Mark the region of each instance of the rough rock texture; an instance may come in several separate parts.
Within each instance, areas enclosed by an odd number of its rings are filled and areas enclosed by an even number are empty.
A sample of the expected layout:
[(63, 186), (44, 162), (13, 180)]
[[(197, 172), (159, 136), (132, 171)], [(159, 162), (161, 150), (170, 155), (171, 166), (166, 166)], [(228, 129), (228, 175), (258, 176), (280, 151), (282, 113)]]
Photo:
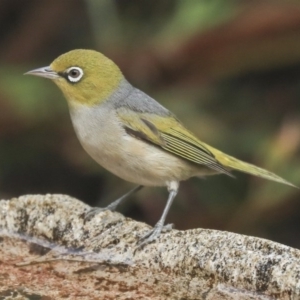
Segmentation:
[(150, 227), (145, 224), (136, 222), (116, 212), (105, 211), (100, 213), (88, 222), (84, 223), (84, 213), (90, 208), (81, 202), (68, 196), (62, 195), (29, 196), (0, 201), (0, 299), (178, 299), (300, 299), (300, 251), (266, 240), (221, 231), (199, 229), (184, 231), (173, 230), (164, 234), (154, 243), (147, 245), (142, 249), (136, 249), (137, 239)]

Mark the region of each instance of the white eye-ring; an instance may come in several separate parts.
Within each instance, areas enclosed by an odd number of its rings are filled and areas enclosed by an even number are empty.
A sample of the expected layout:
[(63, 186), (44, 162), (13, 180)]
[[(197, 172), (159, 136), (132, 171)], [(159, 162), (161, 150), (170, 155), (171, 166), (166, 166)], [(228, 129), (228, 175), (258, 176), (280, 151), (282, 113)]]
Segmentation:
[(70, 68), (66, 71), (67, 77), (68, 80), (73, 83), (80, 81), (82, 77), (84, 74), (83, 70), (81, 68), (77, 67), (72, 67)]

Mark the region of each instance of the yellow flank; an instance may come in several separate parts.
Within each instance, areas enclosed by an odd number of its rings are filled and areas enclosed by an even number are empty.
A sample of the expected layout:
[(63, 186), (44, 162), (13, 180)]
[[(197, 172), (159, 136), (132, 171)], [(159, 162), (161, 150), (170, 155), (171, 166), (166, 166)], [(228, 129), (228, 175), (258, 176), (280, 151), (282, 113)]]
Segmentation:
[(84, 73), (83, 79), (79, 82), (75, 84), (71, 84), (62, 77), (54, 80), (54, 81), (62, 91), (68, 101), (72, 104), (81, 104), (91, 106), (100, 103), (108, 98), (118, 88), (123, 77), (122, 73), (115, 63), (97, 51), (79, 49), (77, 50), (73, 50), (60, 56), (51, 63), (50, 68), (59, 74), (61, 74), (69, 68), (72, 67), (80, 66)]

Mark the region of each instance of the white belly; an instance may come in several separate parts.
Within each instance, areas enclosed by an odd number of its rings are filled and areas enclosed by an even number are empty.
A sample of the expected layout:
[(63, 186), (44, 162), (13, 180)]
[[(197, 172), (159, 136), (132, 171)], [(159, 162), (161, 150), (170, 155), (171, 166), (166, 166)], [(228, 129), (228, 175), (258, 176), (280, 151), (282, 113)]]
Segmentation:
[(78, 137), (83, 147), (94, 160), (102, 166), (117, 176), (127, 181), (146, 186), (165, 186), (171, 181), (179, 181), (184, 180), (199, 173), (199, 169), (191, 164), (159, 148), (138, 139), (127, 134), (120, 124), (118, 119), (110, 109), (105, 107), (97, 108), (82, 107), (71, 111), (71, 116), (74, 127)]

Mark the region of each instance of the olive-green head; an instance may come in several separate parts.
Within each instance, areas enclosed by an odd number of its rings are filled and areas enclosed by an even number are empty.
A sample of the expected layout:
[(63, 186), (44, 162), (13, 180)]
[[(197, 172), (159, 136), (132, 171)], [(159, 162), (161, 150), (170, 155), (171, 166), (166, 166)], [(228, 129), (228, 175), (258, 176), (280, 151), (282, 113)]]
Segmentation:
[(78, 49), (63, 54), (54, 60), (49, 66), (33, 70), (26, 73), (27, 74), (48, 78), (54, 81), (62, 91), (69, 103), (74, 104), (80, 104), (92, 106), (106, 100), (113, 92), (117, 90), (123, 77), (122, 73), (116, 64), (99, 52), (91, 50)]

